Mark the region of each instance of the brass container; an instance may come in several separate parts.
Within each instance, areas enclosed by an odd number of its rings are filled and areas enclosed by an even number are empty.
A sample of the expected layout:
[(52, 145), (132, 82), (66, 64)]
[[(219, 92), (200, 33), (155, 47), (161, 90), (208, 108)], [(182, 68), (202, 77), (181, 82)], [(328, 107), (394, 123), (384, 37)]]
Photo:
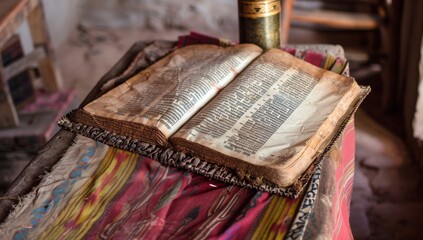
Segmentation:
[(239, 24), (240, 43), (253, 43), (265, 49), (276, 48), (280, 48), (280, 17), (281, 7), (280, 0), (238, 0)]

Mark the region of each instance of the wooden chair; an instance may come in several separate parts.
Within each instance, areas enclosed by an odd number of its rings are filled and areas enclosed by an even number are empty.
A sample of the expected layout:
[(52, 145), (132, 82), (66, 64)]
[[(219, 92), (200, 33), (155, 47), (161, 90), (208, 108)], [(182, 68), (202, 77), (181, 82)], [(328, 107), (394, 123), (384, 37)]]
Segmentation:
[(55, 64), (54, 57), (54, 53), (51, 44), (45, 21), (42, 5), (40, 0), (0, 0), (0, 48), (15, 34), (18, 27), (22, 24), (24, 20), (28, 20), (29, 25), (34, 45), (34, 51), (24, 58), (4, 68), (0, 58), (0, 128), (5, 127), (17, 126), (19, 123), (18, 115), (10, 94), (7, 83), (8, 79), (14, 76), (22, 70), (37, 63), (41, 78), (43, 82), (43, 86), (46, 91), (55, 91), (61, 89), (61, 84), (60, 75)]
[[(385, 15), (382, 1), (378, 0), (341, 0), (337, 1), (333, 0), (296, 0), (283, 0), (282, 19), (281, 44), (286, 45), (288, 41), (291, 24), (296, 23), (329, 28), (332, 29), (358, 31), (377, 31), (383, 18)], [(316, 8), (310, 7), (310, 5), (320, 6)]]

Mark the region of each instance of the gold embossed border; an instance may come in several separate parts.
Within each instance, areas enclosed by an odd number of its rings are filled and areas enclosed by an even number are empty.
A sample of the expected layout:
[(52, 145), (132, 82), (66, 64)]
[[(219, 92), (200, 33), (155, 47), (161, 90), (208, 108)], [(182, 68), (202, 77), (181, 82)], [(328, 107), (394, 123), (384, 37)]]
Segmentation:
[(281, 9), (281, 5), (279, 0), (257, 1), (249, 1), (239, 0), (238, 2), (239, 14), (241, 17), (250, 18), (256, 18), (272, 16), (280, 13)]

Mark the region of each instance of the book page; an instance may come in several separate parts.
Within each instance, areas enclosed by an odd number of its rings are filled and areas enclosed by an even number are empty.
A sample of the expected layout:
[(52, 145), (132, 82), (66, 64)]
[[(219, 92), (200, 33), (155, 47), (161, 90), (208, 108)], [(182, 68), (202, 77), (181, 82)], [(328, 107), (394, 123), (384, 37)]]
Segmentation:
[(239, 159), (257, 166), (268, 166), (282, 168), (292, 167), (296, 159), (308, 157), (309, 161), (296, 166), (304, 171), (314, 159), (315, 155), (322, 152), (321, 145), (334, 133), (335, 125), (340, 124), (340, 118), (347, 113), (352, 101), (362, 92), (353, 79), (324, 70), (297, 59), (287, 53), (277, 49), (271, 49), (257, 59), (233, 82), (227, 87), (210, 103), (195, 116), (179, 131), (172, 138), (180, 138), (206, 146), (228, 156)]
[(258, 47), (250, 44), (243, 44), (226, 48), (209, 45), (194, 45), (175, 50), (174, 52), (145, 70), (141, 72), (119, 86), (86, 106), (84, 110), (91, 114), (116, 120), (122, 120), (133, 123), (138, 123), (159, 129), (168, 138), (209, 101), (252, 61), (261, 54), (262, 50)]

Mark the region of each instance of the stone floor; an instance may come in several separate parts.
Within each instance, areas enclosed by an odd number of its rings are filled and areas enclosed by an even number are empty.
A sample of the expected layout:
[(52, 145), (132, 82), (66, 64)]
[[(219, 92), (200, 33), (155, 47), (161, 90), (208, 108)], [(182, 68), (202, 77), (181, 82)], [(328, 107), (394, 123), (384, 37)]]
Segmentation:
[(352, 198), (350, 219), (353, 232), (356, 239), (423, 239), (423, 222), (420, 218), (423, 211), (423, 171), (410, 162), (403, 144), (399, 139), (361, 111), (356, 116), (356, 166), (354, 187)]
[[(356, 117), (356, 131), (357, 139), (355, 180), (351, 206), (351, 225), (355, 239), (423, 239), (423, 222), (419, 218), (423, 211), (423, 173), (410, 162), (404, 146), (401, 140), (371, 118), (363, 111), (359, 111)], [(177, 36), (186, 32), (178, 30), (157, 32), (149, 30), (119, 30), (109, 31), (80, 29), (71, 38), (57, 49), (57, 57), (62, 73), (65, 87), (77, 89), (79, 101), (83, 99), (101, 76), (112, 67), (133, 43), (140, 40), (164, 39), (175, 40)]]

